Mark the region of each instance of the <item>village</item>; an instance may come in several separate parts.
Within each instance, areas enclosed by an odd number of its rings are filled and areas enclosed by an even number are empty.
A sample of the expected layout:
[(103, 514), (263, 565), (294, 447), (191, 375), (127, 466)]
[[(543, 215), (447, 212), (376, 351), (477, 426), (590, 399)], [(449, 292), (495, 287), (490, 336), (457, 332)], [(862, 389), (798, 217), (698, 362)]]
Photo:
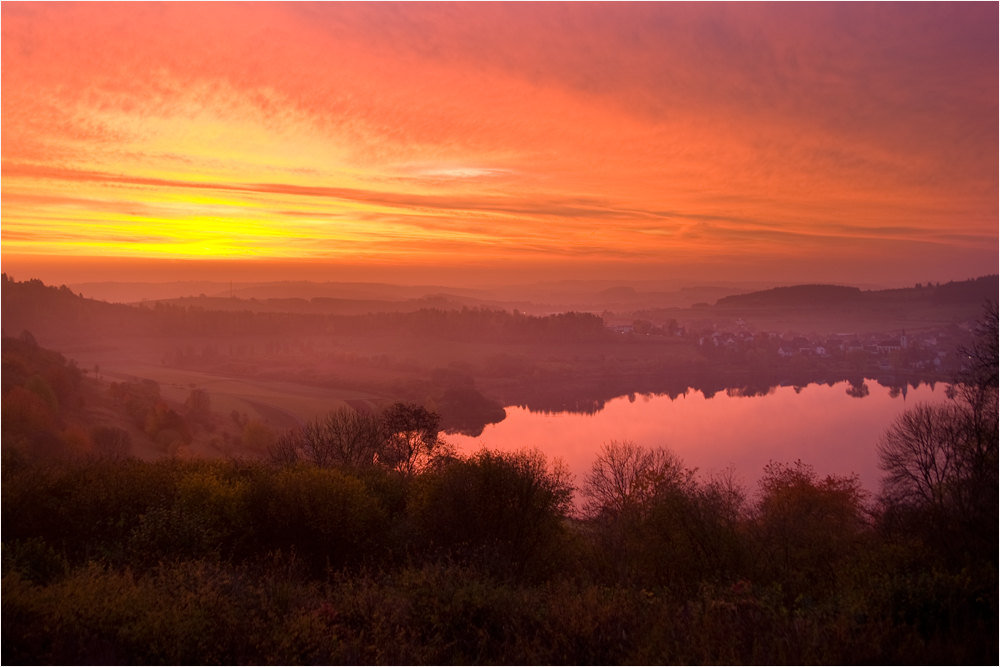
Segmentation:
[(745, 362), (752, 367), (760, 367), (779, 360), (793, 363), (796, 359), (814, 363), (845, 364), (859, 371), (906, 372), (913, 374), (951, 374), (962, 366), (958, 350), (971, 339), (975, 321), (965, 321), (945, 326), (932, 326), (909, 332), (905, 329), (875, 333), (856, 333), (852, 332), (825, 334), (790, 331), (780, 332), (757, 329), (742, 318), (717, 320), (666, 320), (654, 323), (646, 320), (636, 320), (631, 324), (608, 325), (610, 331), (634, 338), (682, 340), (694, 344), (707, 359), (725, 359), (731, 363)]

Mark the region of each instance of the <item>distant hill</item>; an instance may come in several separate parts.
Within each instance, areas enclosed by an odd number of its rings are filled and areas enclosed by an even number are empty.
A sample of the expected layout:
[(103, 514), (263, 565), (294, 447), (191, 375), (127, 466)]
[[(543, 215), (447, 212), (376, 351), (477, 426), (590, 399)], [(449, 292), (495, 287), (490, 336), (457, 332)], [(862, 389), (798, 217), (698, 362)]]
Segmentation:
[(282, 309), (266, 310), (267, 302), (199, 297), (171, 302), (158, 301), (137, 305), (113, 304), (80, 296), (65, 286), (48, 286), (36, 279), (18, 283), (2, 274), (3, 333), (15, 336), (26, 329), (41, 340), (72, 339), (78, 342), (82, 337), (117, 338), (124, 336), (209, 336), (284, 335), (391, 332), (396, 335), (459, 340), (521, 341), (601, 339), (609, 335), (600, 316), (589, 313), (570, 312), (541, 316), (484, 308), (440, 308), (447, 301), (440, 296), (413, 301), (416, 308), (358, 313), (290, 312), (289, 307), (332, 307), (330, 303), (283, 299), (278, 302)]
[(822, 306), (833, 305), (860, 298), (862, 294), (860, 288), (832, 285), (797, 285), (799, 286), (780, 287), (753, 293), (728, 296), (720, 299), (716, 302), (716, 306), (735, 306), (739, 307), (756, 306)]
[(430, 295), (442, 293), (473, 299), (488, 300), (494, 298), (489, 291), (457, 287), (449, 288), (431, 285), (410, 286), (376, 283), (354, 283), (295, 281), (254, 282), (192, 281), (175, 281), (166, 283), (120, 282), (84, 282), (67, 285), (73, 291), (94, 298), (111, 302), (136, 303), (142, 301), (169, 300), (202, 296), (225, 298), (233, 296), (247, 300), (254, 298), (259, 300), (292, 298), (309, 299), (317, 297), (350, 300), (398, 301), (425, 298)]
[(932, 298), (936, 301), (942, 303), (980, 303), (987, 299), (996, 301), (998, 297), (998, 287), (1000, 283), (997, 275), (988, 275), (971, 280), (952, 282), (935, 286)]
[(804, 285), (781, 287), (745, 294), (727, 296), (718, 300), (715, 306), (724, 308), (763, 307), (821, 307), (863, 302), (868, 303), (911, 302), (917, 299), (926, 299), (938, 305), (961, 304), (979, 304), (987, 299), (998, 300), (998, 275), (988, 275), (964, 281), (952, 281), (945, 284), (926, 284), (910, 288), (863, 291), (859, 288), (834, 285)]

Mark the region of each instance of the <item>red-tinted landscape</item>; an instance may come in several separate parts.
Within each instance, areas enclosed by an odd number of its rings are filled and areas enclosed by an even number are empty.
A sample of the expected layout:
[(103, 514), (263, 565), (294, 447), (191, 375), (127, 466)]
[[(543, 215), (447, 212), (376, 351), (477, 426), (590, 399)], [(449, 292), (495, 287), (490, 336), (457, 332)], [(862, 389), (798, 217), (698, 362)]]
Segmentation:
[(997, 660), (997, 547), (998, 46), (997, 5), (667, 4), (3, 4), (2, 283), (4, 663), (704, 663), (993, 662)]

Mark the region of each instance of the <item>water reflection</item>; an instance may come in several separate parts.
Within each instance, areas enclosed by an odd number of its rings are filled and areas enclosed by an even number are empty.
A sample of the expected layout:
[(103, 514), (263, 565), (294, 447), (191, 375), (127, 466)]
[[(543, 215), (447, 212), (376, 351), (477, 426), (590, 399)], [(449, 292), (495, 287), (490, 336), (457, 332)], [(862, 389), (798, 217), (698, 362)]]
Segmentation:
[(506, 420), (486, 427), (480, 437), (447, 436), (461, 451), (471, 452), (483, 445), (503, 451), (537, 447), (549, 457), (563, 458), (581, 485), (601, 443), (614, 439), (630, 439), (646, 447), (666, 446), (680, 455), (687, 465), (705, 473), (733, 467), (749, 486), (754, 487), (764, 467), (769, 461), (792, 462), (799, 459), (814, 466), (818, 474), (858, 475), (866, 489), (877, 491), (880, 475), (875, 447), (880, 435), (905, 408), (920, 402), (937, 402), (948, 400), (943, 389), (919, 383), (905, 391), (898, 383), (885, 388), (877, 379), (874, 384), (849, 382), (700, 392), (685, 390), (663, 395), (634, 393), (592, 403), (589, 411), (566, 411), (566, 405), (581, 406), (578, 400), (558, 404), (563, 410), (538, 410), (538, 404), (509, 406)]
[(847, 395), (855, 398), (865, 398), (870, 394), (870, 390), (868, 384), (862, 381), (860, 384), (855, 383), (851, 383), (846, 392)]
[[(730, 397), (752, 397), (772, 395), (780, 387), (790, 387), (797, 395), (806, 387), (816, 384), (831, 386), (845, 383), (847, 395), (856, 398), (864, 398), (870, 394), (869, 381), (892, 390), (905, 398), (909, 387), (915, 389), (928, 383), (918, 378), (901, 376), (857, 377), (834, 376), (827, 378), (806, 377), (784, 378), (746, 374), (742, 381), (734, 382), (734, 373), (683, 372), (671, 377), (625, 376), (607, 376), (569, 380), (540, 381), (509, 386), (498, 390), (504, 405), (523, 408), (533, 412), (550, 413), (568, 412), (589, 415), (597, 414), (611, 401), (628, 396), (633, 402), (636, 396), (668, 397), (673, 400), (697, 391), (708, 400), (720, 394)], [(935, 384), (932, 380), (928, 385), (933, 389)]]

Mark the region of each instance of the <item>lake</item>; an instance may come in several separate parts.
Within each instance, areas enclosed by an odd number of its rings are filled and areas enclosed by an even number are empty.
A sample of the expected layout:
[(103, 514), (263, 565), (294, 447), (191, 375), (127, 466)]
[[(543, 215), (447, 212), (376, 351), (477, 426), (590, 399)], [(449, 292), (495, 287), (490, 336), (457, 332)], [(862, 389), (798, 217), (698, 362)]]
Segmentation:
[(522, 407), (508, 407), (504, 421), (487, 426), (478, 438), (451, 434), (445, 438), (463, 453), (471, 453), (483, 446), (504, 451), (538, 447), (549, 459), (562, 458), (575, 476), (575, 485), (581, 487), (601, 445), (607, 441), (627, 439), (648, 448), (663, 446), (679, 455), (687, 467), (696, 467), (701, 475), (732, 467), (752, 492), (765, 466), (771, 461), (789, 464), (800, 459), (822, 476), (857, 474), (864, 488), (877, 493), (880, 477), (876, 447), (879, 437), (902, 411), (920, 402), (945, 402), (947, 385), (908, 387), (904, 392), (867, 381), (870, 393), (861, 399), (848, 394), (849, 383), (776, 388), (768, 395), (747, 397), (717, 393), (710, 399), (695, 391), (672, 400), (667, 396), (625, 396), (608, 401), (597, 414), (532, 412)]

